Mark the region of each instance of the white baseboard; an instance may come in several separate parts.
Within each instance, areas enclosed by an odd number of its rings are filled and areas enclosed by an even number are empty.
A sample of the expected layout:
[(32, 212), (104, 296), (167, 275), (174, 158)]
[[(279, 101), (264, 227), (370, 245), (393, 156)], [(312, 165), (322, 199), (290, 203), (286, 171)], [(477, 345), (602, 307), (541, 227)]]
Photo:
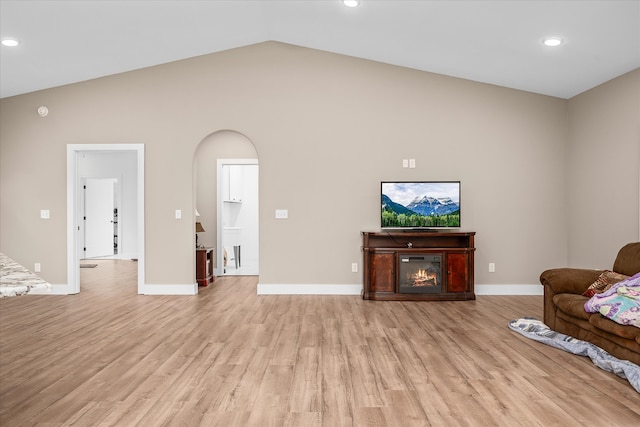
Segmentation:
[(484, 285), (475, 285), (475, 294), (478, 295), (543, 295), (544, 288), (541, 284), (533, 285), (529, 284), (513, 285), (515, 284), (507, 285), (496, 285), (486, 284)]
[(138, 294), (149, 295), (198, 295), (198, 287), (197, 282), (193, 284), (144, 284)]
[(358, 284), (327, 284), (323, 285), (315, 284), (259, 284), (257, 286), (257, 294), (260, 295), (361, 295), (362, 291), (362, 285)]
[[(198, 287), (197, 282), (193, 284), (159, 284), (155, 285), (145, 284), (139, 294), (148, 295), (198, 295)], [(50, 291), (34, 289), (29, 292), (28, 295), (68, 295), (75, 294), (69, 285), (65, 284), (53, 284)]]
[(27, 295), (69, 295), (74, 293), (69, 285), (65, 284), (52, 284), (50, 289), (31, 289)]
[(135, 253), (124, 253), (113, 256), (115, 259), (124, 260), (128, 260), (137, 259), (138, 257), (139, 256)]

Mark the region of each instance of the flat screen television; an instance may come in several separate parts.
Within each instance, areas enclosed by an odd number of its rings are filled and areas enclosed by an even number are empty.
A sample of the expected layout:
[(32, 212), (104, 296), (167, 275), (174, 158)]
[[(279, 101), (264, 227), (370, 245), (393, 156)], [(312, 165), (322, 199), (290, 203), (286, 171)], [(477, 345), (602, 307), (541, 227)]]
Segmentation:
[(460, 181), (390, 181), (381, 183), (381, 227), (385, 229), (420, 229), (443, 228), (460, 228)]

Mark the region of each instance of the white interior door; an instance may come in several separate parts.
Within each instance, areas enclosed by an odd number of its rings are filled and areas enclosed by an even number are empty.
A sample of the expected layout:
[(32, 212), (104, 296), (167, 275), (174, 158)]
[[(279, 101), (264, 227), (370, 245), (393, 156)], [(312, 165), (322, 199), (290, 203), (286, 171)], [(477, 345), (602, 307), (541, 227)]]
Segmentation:
[(91, 178), (87, 178), (85, 184), (84, 190), (85, 196), (85, 258), (90, 258), (110, 256), (114, 255), (114, 225), (113, 221), (114, 217), (114, 186), (117, 179), (111, 178), (99, 179)]

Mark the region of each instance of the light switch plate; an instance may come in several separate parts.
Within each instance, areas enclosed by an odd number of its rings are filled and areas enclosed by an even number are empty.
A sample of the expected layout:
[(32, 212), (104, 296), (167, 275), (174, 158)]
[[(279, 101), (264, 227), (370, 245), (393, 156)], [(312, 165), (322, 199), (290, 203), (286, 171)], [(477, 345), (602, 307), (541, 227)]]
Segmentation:
[(40, 213), (40, 218), (43, 219), (50, 219), (50, 211), (48, 210), (41, 210)]
[(277, 209), (275, 212), (275, 218), (278, 219), (287, 219), (288, 217), (288, 210), (284, 209)]
[(182, 213), (180, 209), (176, 210), (175, 211), (175, 218), (177, 219), (181, 219), (182, 217)]

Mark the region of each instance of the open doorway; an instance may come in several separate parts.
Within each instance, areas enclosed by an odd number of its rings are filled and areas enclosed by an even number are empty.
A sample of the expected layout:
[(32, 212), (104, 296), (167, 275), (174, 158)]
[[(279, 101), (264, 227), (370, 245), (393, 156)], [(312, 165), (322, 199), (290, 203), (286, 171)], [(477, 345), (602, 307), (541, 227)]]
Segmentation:
[(218, 265), (223, 265), (219, 275), (258, 275), (258, 249), (259, 245), (258, 234), (259, 215), (258, 204), (258, 164), (257, 159), (218, 159), (217, 166), (217, 220), (217, 247), (221, 248)]
[[(198, 243), (206, 248), (214, 248), (215, 260), (214, 272), (216, 276), (231, 275), (259, 275), (259, 248), (258, 157), (254, 144), (244, 135), (236, 131), (222, 130), (211, 134), (201, 141), (194, 154), (194, 198), (195, 228)], [(232, 167), (223, 170), (223, 165)]]
[[(89, 256), (128, 259), (137, 263), (137, 293), (142, 294), (144, 286), (144, 146), (140, 144), (69, 144), (67, 148), (67, 257), (68, 281), (66, 293), (71, 294), (80, 292), (80, 260)], [(93, 231), (87, 228), (93, 225), (85, 223), (85, 214), (99, 209), (101, 218), (95, 220), (100, 222), (100, 248), (96, 246), (86, 247), (87, 238), (91, 239)], [(100, 185), (95, 192), (89, 194), (85, 192), (87, 182)], [(86, 207), (86, 202), (93, 206)]]

